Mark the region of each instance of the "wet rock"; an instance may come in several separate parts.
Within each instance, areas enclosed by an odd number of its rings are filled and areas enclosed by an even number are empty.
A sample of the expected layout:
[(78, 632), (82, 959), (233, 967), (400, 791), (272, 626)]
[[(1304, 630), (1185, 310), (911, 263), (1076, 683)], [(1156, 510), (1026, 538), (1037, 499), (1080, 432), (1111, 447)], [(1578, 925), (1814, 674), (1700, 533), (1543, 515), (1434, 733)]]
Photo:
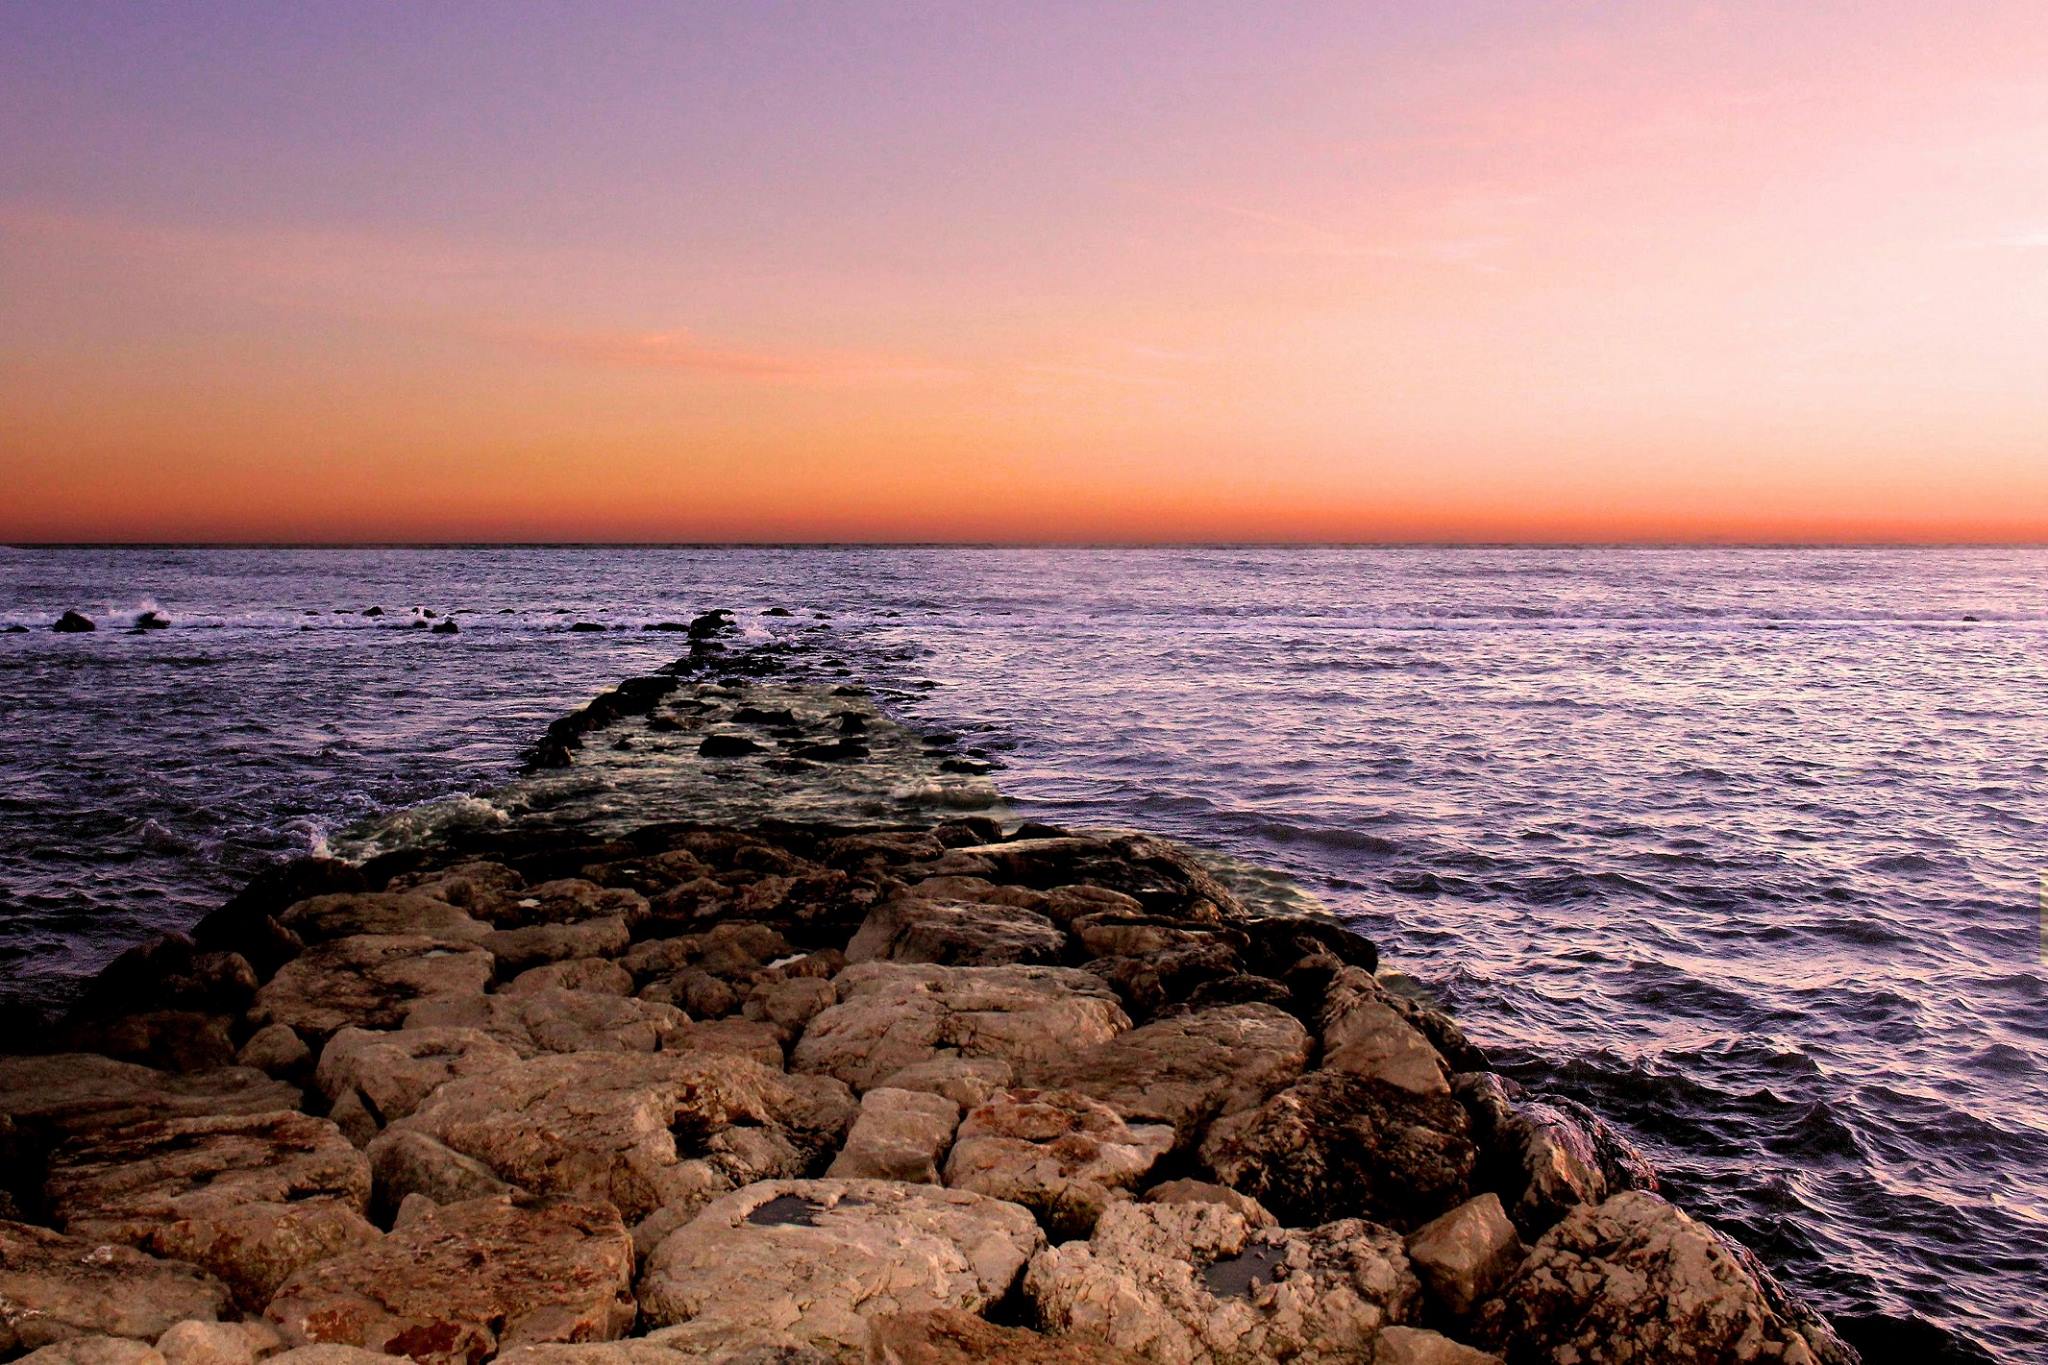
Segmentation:
[(478, 943), (490, 932), (490, 927), (449, 903), (428, 895), (404, 892), (363, 892), (316, 896), (287, 907), (277, 916), (279, 922), (309, 945), (357, 935), (423, 935), (440, 941)]
[(407, 1011), (419, 1001), (439, 996), (468, 997), (480, 993), (492, 978), (495, 964), (489, 953), (473, 945), (449, 942), (420, 935), (358, 935), (316, 945), (280, 969), (259, 991), (249, 1017), (258, 1026), (284, 1022), (309, 1041), (324, 1039), (344, 1026), (386, 1030), (400, 1026)]
[(1201, 1145), (1200, 1158), (1218, 1180), (1255, 1197), (1285, 1221), (1302, 1222), (1335, 1213), (1367, 1217), (1410, 1230), (1468, 1198), (1475, 1157), (1464, 1112), (1448, 1097), (1420, 1096), (1390, 1085), (1328, 1070), (1313, 1073), (1255, 1108), (1217, 1120)]
[(762, 1182), (717, 1200), (663, 1241), (648, 1258), (639, 1283), (640, 1306), (647, 1322), (721, 1328), (733, 1344), (756, 1342), (763, 1336), (797, 1338), (839, 1360), (858, 1360), (865, 1349), (869, 1318), (947, 1308), (978, 1313), (1004, 1296), (1045, 1239), (1028, 1213), (1014, 1205), (959, 1191), (874, 1181), (819, 1180)]
[(703, 613), (693, 618), (689, 624), (688, 633), (692, 639), (703, 639), (736, 632), (738, 628), (733, 619), (733, 613), (727, 609), (719, 609)]
[(1156, 1021), (1090, 1048), (1075, 1047), (1027, 1071), (1027, 1079), (1044, 1086), (1078, 1090), (1105, 1102), (1128, 1122), (1171, 1125), (1182, 1143), (1191, 1142), (1210, 1120), (1255, 1106), (1299, 1076), (1311, 1053), (1311, 1039), (1298, 1021), (1274, 1007), (1253, 1004), (1195, 1012)]
[(1746, 1365), (1750, 1362), (1810, 1362), (1816, 1357), (1804, 1336), (1770, 1307), (1757, 1283), (1718, 1237), (1652, 1193), (1628, 1190), (1597, 1204), (1579, 1205), (1538, 1240), (1498, 1297), (1485, 1305), (1473, 1327), (1476, 1340), (1500, 1350), (1510, 1364), (1571, 1359), (1591, 1365), (1652, 1360), (1670, 1365)]
[(961, 1117), (960, 1105), (940, 1094), (884, 1087), (867, 1090), (845, 1144), (826, 1174), (837, 1179), (876, 1179), (928, 1184), (939, 1183), (938, 1163), (952, 1142)]
[(425, 1208), (373, 1245), (306, 1267), (284, 1284), (265, 1311), (288, 1342), (343, 1344), (409, 1356), (423, 1365), (468, 1365), (506, 1347), (532, 1342), (605, 1340), (622, 1335), (634, 1322), (632, 1243), (615, 1209), (598, 1201), (522, 1200), (500, 1197)]
[(501, 971), (518, 973), (534, 966), (571, 959), (612, 956), (624, 952), (632, 941), (624, 916), (612, 916), (562, 924), (540, 924), (491, 932), (481, 942), (496, 958)]
[(1239, 921), (1239, 926), (1247, 935), (1246, 966), (1253, 972), (1283, 980), (1291, 968), (1307, 959), (1328, 959), (1333, 969), (1350, 965), (1370, 974), (1378, 970), (1377, 946), (1333, 919), (1306, 915), (1266, 915)]
[(1428, 1292), (1453, 1320), (1462, 1320), (1497, 1290), (1522, 1259), (1523, 1247), (1497, 1196), (1486, 1192), (1420, 1227), (1406, 1239), (1408, 1257)]
[(1056, 1240), (1087, 1236), (1108, 1204), (1124, 1198), (1175, 1145), (1174, 1129), (1165, 1125), (1128, 1126), (1110, 1107), (1073, 1091), (1016, 1089), (995, 1096), (966, 1114), (945, 1165), (945, 1185), (1015, 1202), (1033, 1211)]
[(699, 756), (711, 758), (726, 758), (739, 757), (762, 752), (765, 746), (748, 737), (723, 733), (712, 733), (704, 736), (698, 747)]
[(169, 1365), (253, 1365), (259, 1358), (272, 1354), (282, 1347), (282, 1339), (274, 1329), (261, 1322), (222, 1322), (191, 1320), (178, 1323), (157, 1339), (156, 1348)]
[(601, 623), (585, 621), (577, 621), (567, 627), (569, 632), (578, 633), (602, 632), (607, 628)]
[(36, 1365), (165, 1365), (164, 1356), (146, 1343), (114, 1336), (78, 1336), (39, 1349), (21, 1358)]
[(404, 1017), (405, 1030), (454, 1028), (480, 1031), (526, 1058), (546, 1053), (608, 1052), (655, 1052), (688, 1022), (675, 1007), (633, 998), (558, 988), (543, 988), (521, 992), (440, 997), (420, 1002)]
[(500, 993), (510, 995), (529, 994), (554, 989), (573, 990), (624, 997), (633, 994), (634, 982), (631, 974), (615, 962), (602, 958), (570, 958), (526, 969), (501, 988)]
[(887, 961), (975, 966), (1055, 963), (1061, 958), (1066, 936), (1045, 914), (1029, 909), (969, 902), (897, 898), (874, 907), (845, 950), (849, 962)]
[(297, 1089), (242, 1066), (177, 1076), (91, 1054), (61, 1053), (40, 1056), (0, 1057), (0, 1117), (10, 1120), (27, 1134), (51, 1138), (154, 1119), (255, 1113), (296, 1107), (301, 1097)]
[(483, 1076), (460, 1078), (440, 1087), (413, 1115), (394, 1124), (390, 1132), (418, 1132), (481, 1162), (500, 1178), (534, 1192), (608, 1199), (635, 1222), (663, 1204), (699, 1202), (751, 1181), (803, 1173), (840, 1142), (858, 1108), (844, 1086), (825, 1078), (784, 1075), (738, 1056), (694, 1053), (585, 1053), (540, 1056)]
[(1373, 978), (1358, 968), (1344, 968), (1331, 980), (1320, 1016), (1324, 1068), (1380, 1081), (1417, 1095), (1449, 1096), (1449, 1069), (1432, 1044), (1395, 1008)]
[(1382, 1331), (1373, 1360), (1375, 1365), (1504, 1365), (1499, 1357), (1453, 1340), (1434, 1331), (1404, 1326), (1390, 1326)]
[(98, 1335), (153, 1339), (183, 1319), (216, 1319), (228, 1309), (229, 1292), (216, 1278), (191, 1265), (156, 1258), (135, 1250), (97, 1240), (71, 1237), (27, 1224), (0, 1221), (0, 1356), (10, 1357), (71, 1338)]
[(141, 612), (134, 619), (133, 628), (138, 631), (151, 631), (169, 629), (171, 622), (159, 612), (153, 609)]
[(367, 1144), (377, 1128), (413, 1112), (431, 1092), (450, 1079), (492, 1071), (516, 1063), (522, 1054), (481, 1030), (455, 1027), (423, 1027), (390, 1032), (346, 1028), (336, 1033), (324, 1047), (315, 1075), (315, 1085), (335, 1106), (348, 1096), (376, 1122), (371, 1132), (348, 1134), (359, 1145)]
[(147, 1121), (74, 1138), (52, 1153), (45, 1189), (53, 1215), (69, 1235), (119, 1242), (202, 1267), (226, 1283), (244, 1309), (259, 1308), (292, 1270), (378, 1235), (362, 1216), (371, 1189), (368, 1164), (331, 1122), (281, 1111), (255, 1115)]
[(236, 1056), (237, 1065), (255, 1069), (273, 1077), (295, 1079), (304, 1076), (313, 1063), (312, 1052), (289, 1025), (271, 1024), (259, 1029), (250, 1036)]
[(1588, 1109), (1569, 1100), (1521, 1098), (1512, 1083), (1490, 1073), (1455, 1077), (1455, 1092), (1471, 1116), (1473, 1134), (1483, 1154), (1478, 1179), (1500, 1192), (1512, 1219), (1526, 1237), (1536, 1236), (1579, 1205), (1596, 1203), (1624, 1189), (1656, 1190), (1656, 1177), (1638, 1152)]
[(1233, 1364), (1281, 1360), (1332, 1364), (1370, 1360), (1381, 1327), (1414, 1318), (1421, 1293), (1394, 1234), (1363, 1220), (1343, 1220), (1305, 1229), (1254, 1228), (1238, 1214), (1216, 1204), (1115, 1204), (1104, 1213), (1091, 1240), (1070, 1242), (1035, 1256), (1024, 1285), (1047, 1326), (1069, 1340), (1098, 1342), (1164, 1365)]
[(458, 623), (451, 619), (444, 619), (439, 621), (430, 628), (431, 633), (437, 634), (450, 635), (458, 633), (459, 629)]
[(95, 622), (76, 610), (66, 610), (51, 628), (57, 633), (81, 633), (95, 631), (97, 627)]
[(80, 1023), (64, 1031), (64, 1046), (176, 1072), (201, 1071), (234, 1065), (236, 1058), (227, 1018), (186, 1010), (160, 1010)]
[(1077, 969), (1033, 966), (957, 967), (917, 964), (867, 963), (850, 966), (836, 981), (841, 1002), (815, 1016), (791, 1054), (795, 1070), (830, 1074), (862, 1091), (905, 1067), (944, 1056), (1002, 1058), (1023, 1069), (1046, 1066), (1072, 1050), (1106, 1042), (1128, 1027), (1128, 1020), (1100, 980)]
[(870, 1322), (867, 1361), (872, 1365), (1139, 1365), (1139, 1358), (1092, 1343), (1071, 1341), (1018, 1328), (997, 1326), (974, 1314), (953, 1309), (876, 1318)]
[(388, 1219), (409, 1196), (419, 1196), (439, 1205), (512, 1193), (514, 1188), (501, 1180), (484, 1164), (420, 1133), (400, 1131), (383, 1133), (369, 1143), (366, 1152), (373, 1175), (373, 1207)]

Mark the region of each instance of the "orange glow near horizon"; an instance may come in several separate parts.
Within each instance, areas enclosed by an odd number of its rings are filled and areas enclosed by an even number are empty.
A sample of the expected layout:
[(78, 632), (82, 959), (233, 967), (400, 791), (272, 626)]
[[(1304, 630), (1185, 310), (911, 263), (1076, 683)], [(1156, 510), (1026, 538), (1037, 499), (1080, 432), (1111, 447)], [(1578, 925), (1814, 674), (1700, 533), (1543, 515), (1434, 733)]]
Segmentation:
[(1056, 6), (1008, 15), (912, 6), (886, 19), (797, 6), (779, 17), (632, 5), (574, 18), (537, 7), (504, 26), (463, 5), (324, 21), (250, 7), (215, 32), (132, 16), (63, 29), (63, 9), (0, 16), (0, 113), (9, 128), (0, 207), (0, 541), (2032, 541), (2048, 539), (2048, 30), (2035, 5), (1527, 6), (1470, 3), (1375, 15), (1308, 4), (1279, 20), (1196, 4), (1144, 18)]

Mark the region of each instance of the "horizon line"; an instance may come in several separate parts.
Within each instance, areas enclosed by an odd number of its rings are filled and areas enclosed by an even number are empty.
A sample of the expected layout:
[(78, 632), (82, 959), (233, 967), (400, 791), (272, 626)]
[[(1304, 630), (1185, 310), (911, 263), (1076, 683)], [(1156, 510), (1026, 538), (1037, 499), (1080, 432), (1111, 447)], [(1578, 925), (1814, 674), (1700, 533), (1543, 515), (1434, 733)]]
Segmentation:
[(539, 549), (984, 549), (1136, 550), (1141, 549), (1462, 549), (1474, 550), (1613, 549), (1669, 550), (1784, 549), (1917, 549), (1940, 550), (2048, 549), (2048, 538), (2033, 540), (1892, 540), (1870, 539), (1762, 540), (1691, 538), (1687, 539), (1551, 540), (1380, 539), (1376, 540), (954, 540), (437, 540), (3, 540), (0, 547), (11, 550), (182, 549), (196, 550)]

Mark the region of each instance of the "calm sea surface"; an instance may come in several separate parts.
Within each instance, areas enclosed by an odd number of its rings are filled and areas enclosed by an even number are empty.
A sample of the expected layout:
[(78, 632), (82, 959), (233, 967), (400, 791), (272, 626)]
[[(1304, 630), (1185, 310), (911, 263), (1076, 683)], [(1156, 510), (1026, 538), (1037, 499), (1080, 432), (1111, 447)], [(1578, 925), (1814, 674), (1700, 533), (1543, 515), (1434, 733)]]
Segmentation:
[[(0, 636), (0, 996), (48, 1000), (130, 942), (194, 920), (268, 859), (312, 849), (366, 817), (508, 781), (516, 753), (546, 722), (617, 678), (673, 659), (682, 641), (637, 627), (730, 605), (756, 637), (801, 636), (875, 686), (898, 718), (989, 752), (1021, 812), (1062, 822), (1152, 827), (1289, 872), (1441, 993), (1514, 1074), (1577, 1092), (1634, 1135), (1682, 1202), (1745, 1239), (1883, 1359), (2048, 1359), (2042, 1290), (2048, 1283), (2048, 972), (2042, 948), (2048, 812), (2048, 551), (1249, 550), (0, 550), (0, 622), (34, 629)], [(414, 608), (461, 613), (456, 637), (408, 627)], [(68, 607), (101, 622), (90, 636), (46, 629)], [(175, 624), (144, 635), (115, 630), (149, 606)]]

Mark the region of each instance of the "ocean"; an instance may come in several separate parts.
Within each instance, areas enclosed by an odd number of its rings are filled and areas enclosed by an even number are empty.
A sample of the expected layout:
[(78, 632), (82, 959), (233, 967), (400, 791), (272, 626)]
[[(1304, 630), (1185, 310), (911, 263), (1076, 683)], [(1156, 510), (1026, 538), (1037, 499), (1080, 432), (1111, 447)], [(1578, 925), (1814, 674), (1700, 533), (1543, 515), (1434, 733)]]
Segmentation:
[[(611, 683), (682, 654), (682, 636), (642, 628), (729, 606), (751, 640), (802, 640), (820, 674), (865, 684), (895, 717), (989, 763), (1014, 815), (1076, 826), (1139, 826), (1284, 872), (1437, 992), (1510, 1074), (1580, 1095), (1643, 1146), (1678, 1202), (1741, 1238), (1879, 1359), (2037, 1361), (2048, 1354), (2040, 1287), (2048, 1282), (2048, 948), (2048, 550), (1249, 548), (1015, 549), (842, 548), (0, 549), (0, 630), (0, 709), (0, 1000), (50, 1005), (126, 945), (190, 924), (269, 860), (379, 837), (430, 837), (443, 813), (486, 808), (545, 724)], [(90, 635), (48, 629), (66, 608), (99, 622)], [(171, 627), (127, 633), (147, 609)]]

